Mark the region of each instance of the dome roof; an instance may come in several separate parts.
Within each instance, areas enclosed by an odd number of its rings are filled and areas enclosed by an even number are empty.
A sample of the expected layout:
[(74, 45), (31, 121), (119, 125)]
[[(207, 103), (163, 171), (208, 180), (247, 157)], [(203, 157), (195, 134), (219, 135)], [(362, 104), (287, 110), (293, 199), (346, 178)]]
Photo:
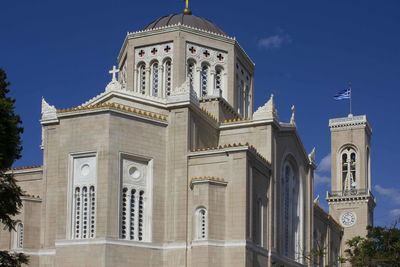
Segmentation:
[(156, 28), (175, 25), (179, 23), (182, 25), (184, 25), (204, 30), (223, 35), (227, 34), (212, 22), (206, 19), (201, 17), (195, 16), (191, 14), (179, 13), (181, 14), (174, 14), (160, 17), (152, 22), (143, 29), (145, 30), (154, 29)]

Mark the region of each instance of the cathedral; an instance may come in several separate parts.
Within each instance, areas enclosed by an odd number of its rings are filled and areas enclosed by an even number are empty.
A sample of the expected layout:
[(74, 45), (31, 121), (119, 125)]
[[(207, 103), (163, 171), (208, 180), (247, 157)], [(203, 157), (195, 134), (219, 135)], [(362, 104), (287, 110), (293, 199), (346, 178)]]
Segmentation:
[[(0, 249), (22, 252), (30, 256), (30, 267), (88, 266), (93, 267), (129, 266), (150, 267), (253, 267), (348, 266), (337, 259), (344, 253), (345, 241), (357, 235), (366, 235), (366, 225), (372, 225), (375, 200), (371, 192), (370, 147), (372, 130), (366, 116), (350, 116), (328, 120), (331, 133), (332, 176), (331, 189), (327, 194), (329, 213), (323, 210), (314, 198), (315, 151), (306, 151), (297, 130), (294, 109), (289, 123), (280, 121), (273, 95), (260, 107), (254, 109), (254, 64), (236, 39), (229, 36), (213, 22), (193, 14), (187, 7), (182, 13), (157, 18), (141, 30), (128, 33), (117, 56), (118, 66), (110, 71), (111, 80), (101, 93), (77, 107), (58, 109), (42, 99), (42, 140), (43, 162), (41, 166), (18, 168), (11, 171), (26, 194), (15, 231), (0, 230)], [(321, 248), (325, 253), (312, 253)]]

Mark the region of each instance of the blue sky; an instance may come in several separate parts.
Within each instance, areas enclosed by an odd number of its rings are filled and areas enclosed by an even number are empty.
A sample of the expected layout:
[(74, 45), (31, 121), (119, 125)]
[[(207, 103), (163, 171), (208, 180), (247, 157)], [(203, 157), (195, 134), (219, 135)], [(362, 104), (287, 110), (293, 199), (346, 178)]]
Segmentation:
[[(385, 225), (392, 223), (396, 215), (400, 215), (400, 175), (397, 169), (400, 147), (399, 137), (400, 127), (400, 115), (398, 101), (400, 94), (400, 15), (400, 0), (339, 0), (335, 1), (321, 0), (227, 1), (191, 0), (191, 8), (195, 15), (203, 16), (213, 21), (231, 36), (235, 36), (256, 64), (255, 85), (255, 107), (263, 104), (271, 93), (275, 94), (281, 120), (289, 121), (291, 104), (296, 104), (297, 126), (305, 146), (309, 152), (315, 145), (317, 149), (317, 159), (320, 164), (317, 173), (316, 193), (323, 199), (329, 187), (330, 174), (329, 169), (330, 137), (328, 118), (346, 116), (348, 112), (348, 101), (334, 102), (332, 96), (340, 90), (345, 89), (350, 80), (353, 85), (353, 114), (367, 114), (373, 127), (372, 160), (372, 176), (377, 204), (375, 218), (376, 224)], [(116, 62), (116, 58), (127, 31), (139, 30), (157, 17), (182, 11), (184, 1), (176, 0), (131, 1), (126, 0), (110, 1), (57, 1), (43, 0), (35, 1), (22, 0), (18, 1), (3, 1), (1, 7), (0, 66), (7, 71), (13, 96), (17, 99), (17, 111), (22, 117), (25, 132), (23, 136), (23, 157), (15, 165), (42, 164), (42, 155), (40, 149), (40, 105), (42, 95), (51, 104), (59, 108), (77, 106), (101, 92), (110, 79), (108, 71)]]

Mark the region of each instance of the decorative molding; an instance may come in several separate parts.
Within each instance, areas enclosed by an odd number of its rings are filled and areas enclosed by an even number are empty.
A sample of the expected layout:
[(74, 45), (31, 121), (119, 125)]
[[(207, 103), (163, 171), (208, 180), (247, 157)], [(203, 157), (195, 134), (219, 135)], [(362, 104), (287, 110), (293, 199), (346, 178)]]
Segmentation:
[(56, 248), (59, 247), (75, 246), (90, 245), (115, 245), (131, 247), (137, 247), (154, 249), (161, 250), (176, 250), (189, 248), (201, 246), (212, 246), (232, 248), (241, 247), (248, 247), (253, 250), (259, 251), (263, 251), (263, 254), (269, 254), (266, 250), (254, 244), (253, 242), (245, 240), (195, 240), (190, 243), (182, 242), (161, 243), (145, 242), (132, 241), (116, 239), (104, 238), (96, 238), (94, 239), (68, 240), (56, 240), (55, 243)]
[(167, 103), (170, 104), (174, 104), (184, 102), (190, 102), (194, 104), (199, 107), (200, 105), (198, 97), (195, 91), (191, 88), (189, 79), (187, 79), (180, 85), (182, 86), (176, 87), (174, 88), (169, 96), (167, 96)]
[(55, 107), (48, 104), (44, 98), (45, 97), (42, 97), (41, 110), (41, 116), (42, 114), (41, 121), (42, 125), (45, 124), (51, 123), (55, 123), (59, 122), (57, 115), (57, 111)]
[(329, 126), (331, 129), (331, 131), (336, 130), (345, 130), (350, 129), (367, 127), (367, 129), (371, 132), (373, 132), (365, 114), (360, 116), (347, 116), (349, 117), (330, 119), (329, 122)]
[(197, 31), (200, 32), (206, 33), (217, 37), (222, 37), (231, 40), (235, 41), (236, 39), (232, 37), (225, 35), (213, 32), (187, 25), (179, 23), (173, 25), (169, 25), (155, 28), (149, 29), (141, 30), (134, 32), (129, 32), (128, 31), (127, 36), (131, 36), (139, 34), (146, 33), (156, 32), (161, 30), (162, 31), (166, 29), (171, 29), (175, 28), (180, 29), (184, 28)]
[(163, 122), (167, 121), (167, 116), (160, 114), (143, 110), (141, 109), (131, 107), (120, 104), (112, 103), (102, 103), (93, 105), (85, 106), (80, 106), (78, 107), (65, 109), (57, 110), (58, 114), (69, 113), (73, 113), (85, 111), (98, 110), (115, 110), (125, 112), (152, 119), (159, 121), (163, 121)]
[(203, 176), (201, 177), (192, 177), (191, 179), (190, 186), (193, 190), (193, 186), (196, 184), (201, 184), (206, 183), (225, 186), (229, 183), (222, 178), (211, 176)]
[(253, 120), (262, 120), (269, 119), (278, 120), (278, 113), (275, 105), (274, 96), (275, 95), (271, 94), (270, 99), (262, 106), (258, 108), (256, 112), (254, 112), (253, 116)]
[(208, 63), (212, 68), (213, 71), (217, 65), (223, 66), (226, 72), (226, 68), (228, 59), (228, 53), (224, 51), (212, 48), (189, 42), (187, 42), (186, 45), (186, 63), (189, 59), (193, 59), (197, 61), (197, 66), (201, 66), (204, 62)]
[(294, 105), (292, 105), (291, 110), (292, 114), (291, 112), (290, 124), (293, 126), (296, 126), (295, 115), (296, 110)]
[(310, 163), (310, 164), (314, 164), (315, 166), (315, 164), (316, 148), (314, 147), (308, 156)]
[(151, 62), (154, 61), (158, 61), (159, 64), (162, 64), (164, 59), (168, 58), (173, 59), (173, 53), (174, 49), (173, 42), (169, 42), (167, 43), (144, 46), (135, 48), (135, 68), (137, 67), (138, 63), (143, 62), (145, 62), (146, 66), (148, 67)]
[(192, 152), (196, 152), (221, 151), (225, 151), (226, 149), (237, 148), (247, 149), (247, 150), (251, 151), (264, 162), (268, 164), (266, 165), (270, 165), (270, 162), (263, 156), (258, 152), (256, 148), (248, 143), (244, 144), (240, 143), (235, 143), (231, 144), (228, 144), (216, 146), (217, 147), (200, 148), (190, 151)]

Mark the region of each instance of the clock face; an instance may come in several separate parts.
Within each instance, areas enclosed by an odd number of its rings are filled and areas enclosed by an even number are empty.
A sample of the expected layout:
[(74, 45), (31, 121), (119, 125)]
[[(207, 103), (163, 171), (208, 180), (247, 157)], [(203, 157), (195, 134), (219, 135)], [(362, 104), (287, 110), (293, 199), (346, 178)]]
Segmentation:
[(353, 226), (356, 222), (356, 214), (353, 212), (346, 212), (342, 214), (340, 218), (341, 223), (344, 227), (348, 227)]

